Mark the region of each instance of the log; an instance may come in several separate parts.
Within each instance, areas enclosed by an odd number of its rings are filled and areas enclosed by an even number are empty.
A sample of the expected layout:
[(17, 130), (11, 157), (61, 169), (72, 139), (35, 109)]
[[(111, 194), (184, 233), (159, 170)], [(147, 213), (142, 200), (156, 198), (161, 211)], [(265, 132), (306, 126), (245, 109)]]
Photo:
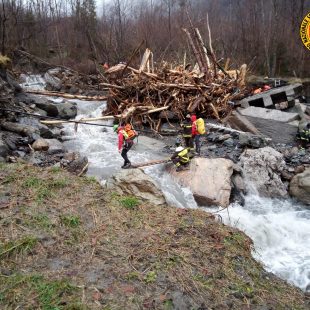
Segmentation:
[(50, 96), (61, 97), (71, 99), (75, 99), (91, 101), (107, 100), (108, 97), (106, 96), (92, 96), (76, 95), (65, 93), (58, 92), (54, 91), (49, 91), (31, 90), (27, 90), (24, 92), (28, 93), (37, 94), (46, 96)]
[(115, 116), (104, 116), (96, 118), (84, 118), (80, 120), (53, 120), (47, 121), (49, 120), (45, 120), (39, 121), (43, 124), (48, 125), (54, 125), (66, 123), (78, 123), (76, 124), (83, 122), (89, 122), (101, 120), (110, 120), (116, 118), (114, 117), (120, 118), (121, 116), (122, 115), (117, 115)]
[(131, 165), (131, 168), (140, 168), (149, 166), (154, 165), (165, 163), (167, 163), (171, 161), (171, 159), (169, 158), (161, 160), (154, 160), (143, 163), (139, 163), (134, 165)]

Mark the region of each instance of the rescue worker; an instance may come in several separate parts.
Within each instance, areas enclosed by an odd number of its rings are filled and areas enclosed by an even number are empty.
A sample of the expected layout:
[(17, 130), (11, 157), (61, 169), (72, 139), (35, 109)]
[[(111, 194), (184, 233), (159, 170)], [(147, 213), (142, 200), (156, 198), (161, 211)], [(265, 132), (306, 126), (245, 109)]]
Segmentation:
[(197, 154), (200, 155), (200, 134), (199, 134), (196, 122), (197, 118), (196, 115), (192, 115), (191, 117), (192, 127), (192, 135), (195, 145), (195, 149)]
[(183, 137), (185, 144), (186, 147), (191, 149), (192, 150), (194, 149), (193, 145), (192, 130), (192, 125), (191, 118), (190, 114), (187, 114), (186, 117), (185, 121), (182, 124), (181, 122), (181, 126), (183, 129), (182, 137)]
[(177, 166), (176, 171), (181, 171), (182, 169), (182, 167), (186, 167), (188, 166), (190, 161), (189, 152), (188, 148), (184, 148), (183, 145), (182, 147), (179, 141), (176, 141), (176, 149), (174, 154), (173, 154), (171, 158), (172, 162)]
[(299, 130), (297, 138), (298, 139), (300, 140), (301, 147), (303, 148), (307, 148), (307, 146), (310, 142), (310, 122), (309, 122), (306, 124), (301, 128)]
[(124, 128), (124, 126), (120, 125), (114, 125), (113, 128), (114, 132), (117, 132), (118, 136), (118, 150), (124, 160), (124, 164), (120, 167), (126, 169), (131, 167), (131, 163), (127, 155), (128, 151), (130, 150), (134, 143), (132, 139), (129, 138)]

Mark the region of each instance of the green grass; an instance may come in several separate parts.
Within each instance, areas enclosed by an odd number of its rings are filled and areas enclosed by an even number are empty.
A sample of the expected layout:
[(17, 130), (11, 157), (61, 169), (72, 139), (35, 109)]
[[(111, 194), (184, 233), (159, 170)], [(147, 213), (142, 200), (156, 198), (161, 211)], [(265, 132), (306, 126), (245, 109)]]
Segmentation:
[(36, 238), (32, 236), (26, 236), (26, 237), (5, 243), (0, 245), (0, 257), (8, 257), (14, 254), (14, 253), (19, 254), (24, 254), (30, 251), (35, 246), (37, 242), (37, 238)]
[(97, 181), (96, 177), (92, 176), (87, 177), (87, 176), (84, 177), (85, 183), (91, 184), (98, 183), (98, 179)]
[(52, 197), (55, 197), (55, 193), (54, 190), (62, 189), (68, 185), (68, 179), (66, 178), (47, 179), (43, 180), (36, 177), (27, 177), (21, 186), (25, 188), (31, 190), (35, 193), (36, 199), (35, 199), (37, 203), (41, 203), (45, 200)]
[(81, 221), (79, 217), (78, 216), (70, 215), (64, 215), (62, 216), (61, 217), (61, 222), (67, 227), (73, 228), (77, 228), (81, 223)]
[(157, 275), (155, 271), (152, 271), (148, 272), (144, 278), (144, 281), (147, 283), (154, 283), (156, 281), (157, 277)]
[(48, 229), (50, 229), (53, 225), (50, 220), (48, 216), (45, 214), (37, 214), (32, 217), (31, 225), (29, 226), (37, 226), (41, 228)]
[(51, 167), (50, 170), (52, 173), (57, 173), (62, 171), (62, 168), (58, 167)]
[(29, 275), (15, 274), (8, 277), (0, 275), (2, 281), (4, 285), (1, 286), (0, 297), (0, 305), (8, 305), (14, 309), (20, 307), (24, 309), (34, 309), (51, 310), (72, 309), (79, 310), (86, 309), (82, 304), (80, 300), (80, 288), (75, 287), (65, 280), (58, 280), (50, 281), (39, 275)]
[(133, 209), (137, 207), (140, 203), (140, 202), (137, 197), (132, 196), (129, 196), (125, 197), (121, 199), (120, 200), (121, 205), (127, 209)]

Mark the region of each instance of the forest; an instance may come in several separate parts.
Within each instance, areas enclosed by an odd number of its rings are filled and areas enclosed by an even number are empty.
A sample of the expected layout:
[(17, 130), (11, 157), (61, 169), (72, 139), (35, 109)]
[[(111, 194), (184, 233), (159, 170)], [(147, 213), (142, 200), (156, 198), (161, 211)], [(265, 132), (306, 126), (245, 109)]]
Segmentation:
[[(111, 65), (121, 62), (126, 62), (138, 46), (140, 51), (132, 61), (139, 63), (146, 47), (153, 51), (155, 62), (183, 63), (185, 54), (188, 61), (193, 59), (183, 29), (188, 26), (190, 16), (194, 25), (199, 28), (205, 42), (211, 39), (216, 56), (220, 63), (227, 64), (234, 69), (246, 62), (251, 73), (272, 77), (286, 76), (306, 77), (310, 69), (310, 53), (303, 45), (300, 39), (299, 31), (302, 20), (310, 9), (310, 0), (156, 0), (105, 0), (100, 1), (90, 0), (0, 0), (0, 53), (9, 55), (16, 48), (25, 50), (54, 64), (64, 65), (85, 73), (93, 73), (96, 69), (94, 61)], [(211, 37), (208, 32), (208, 23), (211, 30)]]

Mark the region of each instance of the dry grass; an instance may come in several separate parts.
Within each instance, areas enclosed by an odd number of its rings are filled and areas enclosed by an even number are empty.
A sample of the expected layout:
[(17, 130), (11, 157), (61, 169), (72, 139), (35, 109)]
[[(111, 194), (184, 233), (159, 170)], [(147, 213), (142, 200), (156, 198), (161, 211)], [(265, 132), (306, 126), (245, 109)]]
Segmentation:
[(0, 265), (0, 309), (12, 309), (19, 307), (26, 309), (172, 309), (261, 309), (307, 309), (308, 305), (302, 292), (269, 274), (250, 256), (251, 240), (239, 231), (225, 226), (217, 222), (208, 214), (199, 210), (187, 210), (168, 207), (164, 208), (143, 204), (133, 197), (121, 197), (114, 193), (107, 193), (90, 178), (79, 178), (58, 170), (42, 170), (25, 165), (4, 165), (0, 173), (0, 197), (10, 197), (2, 207), (0, 223), (0, 243), (3, 249), (7, 249), (9, 244), (20, 244), (25, 236), (36, 241), (25, 250), (21, 249), (3, 255)]

